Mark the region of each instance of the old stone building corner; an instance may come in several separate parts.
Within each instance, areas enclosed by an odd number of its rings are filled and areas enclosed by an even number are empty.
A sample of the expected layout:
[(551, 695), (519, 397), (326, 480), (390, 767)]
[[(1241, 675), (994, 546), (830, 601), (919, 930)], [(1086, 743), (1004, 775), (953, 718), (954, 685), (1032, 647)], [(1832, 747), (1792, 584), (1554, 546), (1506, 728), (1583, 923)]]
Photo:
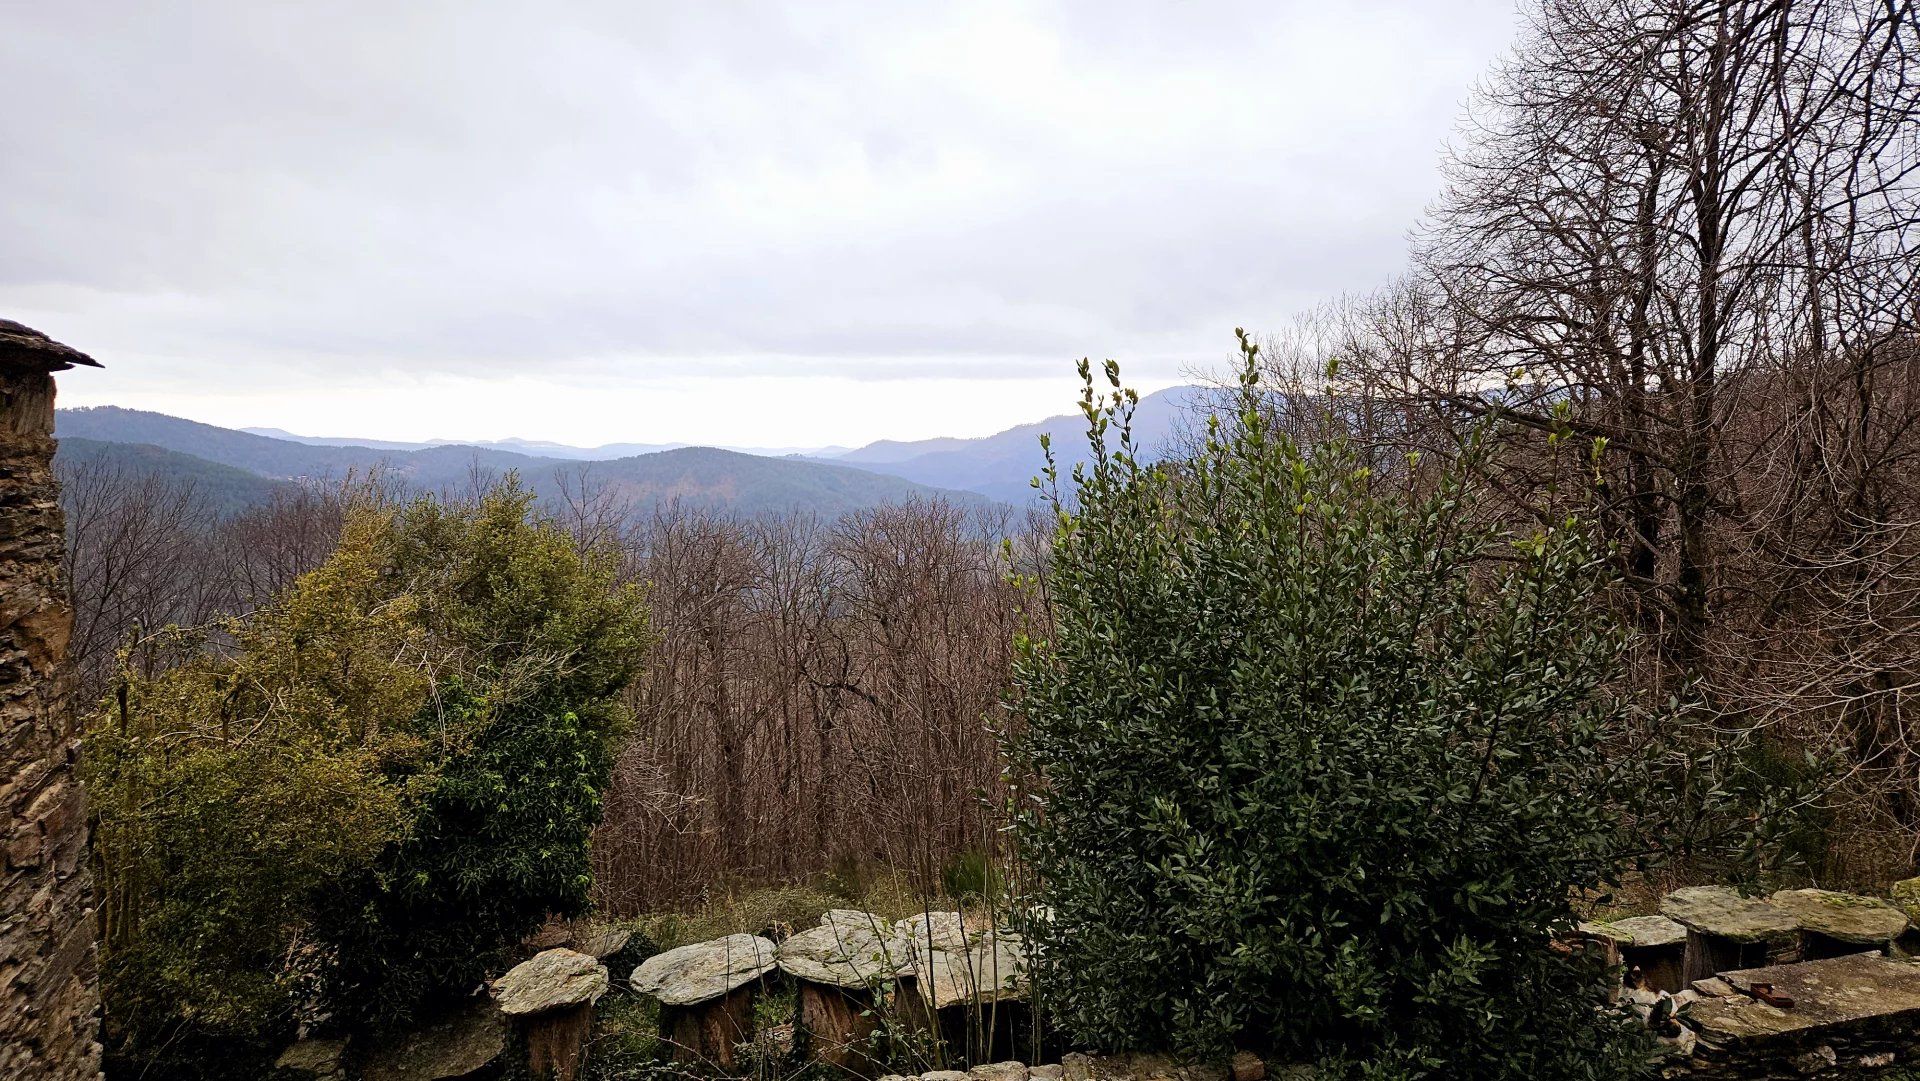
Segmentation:
[(67, 655), (73, 613), (64, 572), (64, 526), (53, 469), (54, 373), (78, 365), (98, 366), (90, 358), (16, 322), (0, 319), (0, 750), (4, 755), (0, 802), (7, 814), (0, 886), (0, 1079), (71, 1081), (100, 1077), (99, 996), (95, 954), (95, 903), (86, 857), (87, 824), (84, 797), (75, 773), (79, 742)]

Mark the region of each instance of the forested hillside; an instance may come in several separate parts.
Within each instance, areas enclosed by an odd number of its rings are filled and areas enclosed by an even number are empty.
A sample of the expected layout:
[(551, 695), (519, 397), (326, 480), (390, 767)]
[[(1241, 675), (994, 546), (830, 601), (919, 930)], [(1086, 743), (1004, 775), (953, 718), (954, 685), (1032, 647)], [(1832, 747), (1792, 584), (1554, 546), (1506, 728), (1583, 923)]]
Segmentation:
[(99, 440), (62, 434), (56, 461), (59, 473), (68, 487), (84, 489), (105, 473), (159, 477), (197, 493), (211, 513), (223, 516), (266, 503), (285, 482), (150, 444)]

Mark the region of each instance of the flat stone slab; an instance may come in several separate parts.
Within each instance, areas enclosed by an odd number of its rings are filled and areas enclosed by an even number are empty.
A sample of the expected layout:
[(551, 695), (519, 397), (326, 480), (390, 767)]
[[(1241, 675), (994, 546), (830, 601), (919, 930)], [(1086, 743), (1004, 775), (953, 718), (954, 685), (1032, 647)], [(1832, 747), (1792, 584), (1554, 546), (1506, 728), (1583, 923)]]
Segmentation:
[(633, 973), (629, 981), (636, 992), (652, 995), (668, 1006), (684, 1006), (711, 1001), (757, 979), (775, 967), (777, 952), (773, 942), (755, 935), (737, 934), (668, 950), (644, 961)]
[(328, 1078), (340, 1074), (347, 1041), (343, 1038), (308, 1037), (297, 1041), (288, 1047), (275, 1062), (275, 1069), (314, 1078)]
[(879, 923), (880, 930), (844, 921), (820, 925), (790, 936), (777, 948), (778, 967), (797, 979), (811, 983), (844, 988), (871, 987), (913, 973), (911, 945), (886, 922)]
[(977, 938), (989, 930), (985, 925), (968, 927), (963, 913), (957, 911), (926, 912), (894, 923), (894, 932), (906, 938), (916, 950), (960, 950), (970, 945), (969, 936)]
[(988, 940), (964, 950), (938, 950), (922, 953), (916, 966), (919, 989), (932, 1008), (939, 1009), (955, 1005), (1001, 1001), (1023, 997), (1030, 988), (1026, 961), (1019, 949), (1017, 937), (1008, 935)]
[(1757, 943), (1789, 935), (1799, 930), (1799, 922), (1793, 915), (1762, 900), (1743, 897), (1731, 888), (1720, 886), (1697, 886), (1676, 890), (1661, 900), (1661, 914), (1686, 926), (1689, 930), (1742, 943)]
[(1065, 1078), (1069, 1081), (1190, 1081), (1232, 1081), (1229, 1069), (1215, 1064), (1186, 1064), (1166, 1054), (1134, 1052), (1109, 1055), (1066, 1055), (1062, 1057)]
[(1697, 995), (1704, 997), (1720, 997), (1732, 995), (1738, 993), (1730, 984), (1716, 976), (1697, 980), (1691, 982), (1690, 987)]
[(509, 1016), (526, 1016), (595, 1002), (609, 988), (608, 970), (595, 957), (568, 948), (555, 948), (540, 953), (510, 970), (494, 982), (492, 989), (501, 1012)]
[(1638, 948), (1654, 948), (1684, 945), (1688, 929), (1677, 921), (1661, 915), (1647, 915), (1605, 922), (1582, 922), (1579, 930), (1609, 938), (1623, 946)]
[(497, 1060), (505, 1050), (507, 1031), (506, 1019), (492, 1002), (481, 1000), (458, 1013), (381, 1045), (370, 1057), (363, 1069), (365, 1081), (440, 1081), (472, 1075)]
[(820, 926), (839, 927), (845, 929), (862, 929), (885, 935), (893, 928), (894, 923), (873, 913), (862, 910), (846, 909), (831, 909), (823, 913), (819, 921)]
[(1631, 942), (1631, 934), (1615, 931), (1610, 924), (1602, 922), (1582, 921), (1575, 926), (1577, 931), (1584, 934), (1608, 939), (1619, 944), (1627, 944)]
[[(1920, 966), (1869, 953), (1837, 958), (1721, 973), (1719, 978), (1741, 993), (1732, 996), (1702, 999), (1687, 1007), (1684, 1019), (1712, 1042), (1724, 1045), (1760, 1041), (1782, 1036), (1806, 1036), (1868, 1020), (1920, 1021)], [(1755, 983), (1771, 983), (1776, 993), (1791, 997), (1795, 1004), (1787, 1010), (1768, 1005), (1746, 994)]]
[(624, 949), (633, 937), (630, 930), (614, 926), (600, 926), (578, 933), (573, 943), (573, 948), (602, 961)]
[(1872, 897), (1815, 889), (1778, 891), (1768, 899), (1771, 904), (1794, 915), (1800, 922), (1803, 929), (1843, 942), (1869, 946), (1881, 946), (1897, 937), (1907, 929), (1908, 919), (1904, 912), (1890, 903)]

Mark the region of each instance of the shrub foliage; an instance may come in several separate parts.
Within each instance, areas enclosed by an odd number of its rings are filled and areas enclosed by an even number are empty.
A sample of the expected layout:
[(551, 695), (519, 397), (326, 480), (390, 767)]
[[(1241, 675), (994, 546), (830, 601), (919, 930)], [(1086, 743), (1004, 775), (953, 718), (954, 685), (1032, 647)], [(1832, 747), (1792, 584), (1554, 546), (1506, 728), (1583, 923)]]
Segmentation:
[(498, 969), (505, 949), (536, 929), (549, 914), (574, 915), (586, 909), (592, 883), (589, 850), (624, 713), (619, 694), (638, 670), (646, 641), (638, 594), (616, 585), (613, 563), (582, 555), (562, 530), (529, 523), (528, 496), (514, 488), (465, 509), (418, 501), (395, 517), (387, 572), (406, 594), (422, 597), (421, 620), (443, 666), (437, 700), (417, 717), (422, 737), (440, 733), (432, 758), (434, 782), (423, 795), (409, 833), (364, 870), (344, 878), (321, 908), (324, 936), (339, 951), (336, 1000), (350, 1015), (376, 1024), (407, 1018), (434, 995), (466, 992)]
[(176, 1076), (211, 1073), (286, 1034), (298, 1010), (344, 1023), (379, 1024), (407, 1018), (435, 991), (471, 988), (487, 966), (551, 912), (578, 912), (588, 897), (588, 845), (621, 716), (617, 697), (642, 657), (646, 629), (639, 596), (616, 583), (611, 567), (532, 514), (527, 494), (510, 482), (469, 503), (359, 508), (330, 559), (253, 615), (201, 630), (165, 632), (198, 642), (188, 661), (156, 674), (129, 670), (90, 725), (84, 766), (95, 816), (109, 1038), (115, 1053)]
[(1637, 1047), (1592, 1009), (1593, 971), (1548, 949), (1549, 934), (1570, 924), (1575, 893), (1608, 883), (1633, 849), (1620, 804), (1637, 790), (1637, 756), (1606, 749), (1630, 725), (1630, 707), (1614, 693), (1623, 643), (1594, 600), (1604, 564), (1574, 521), (1517, 536), (1475, 523), (1468, 472), (1371, 461), (1338, 439), (1303, 449), (1263, 427), (1251, 345), (1242, 338), (1247, 361), (1235, 419), (1212, 426), (1203, 451), (1178, 469), (1139, 463), (1126, 427), (1132, 401), (1109, 364), (1112, 397), (1083, 396), (1094, 455), (1063, 492), (1052, 475), (1058, 526), (1044, 584), (1054, 624), (1044, 640), (1022, 641), (1015, 680), (1022, 730), (1013, 749), (1037, 784), (1018, 829), (1054, 919), (1038, 926), (1049, 1005), (1070, 1036), (1102, 1048), (1171, 1047), (1209, 1057), (1246, 1043), (1363, 1077), (1614, 1077), (1635, 1068)]

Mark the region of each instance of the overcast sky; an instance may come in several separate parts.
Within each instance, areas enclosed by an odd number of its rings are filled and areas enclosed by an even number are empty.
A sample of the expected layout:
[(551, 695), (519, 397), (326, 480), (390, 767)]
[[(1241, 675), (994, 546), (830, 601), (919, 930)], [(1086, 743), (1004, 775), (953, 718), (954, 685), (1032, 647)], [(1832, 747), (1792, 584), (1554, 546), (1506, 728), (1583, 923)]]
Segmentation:
[(1383, 283), (1403, 265), (1406, 232), (1437, 188), (1435, 163), (1471, 85), (1513, 36), (1511, 1), (998, 4), (474, 3), (0, 3), (0, 312), (94, 354), (108, 369), (63, 377), (62, 404), (124, 404), (232, 426), (266, 425), (310, 434), (803, 445), (988, 432), (1072, 408), (1076, 357), (1115, 357), (1141, 388), (1164, 386), (1231, 353), (1233, 327), (1271, 328), (1317, 300)]

